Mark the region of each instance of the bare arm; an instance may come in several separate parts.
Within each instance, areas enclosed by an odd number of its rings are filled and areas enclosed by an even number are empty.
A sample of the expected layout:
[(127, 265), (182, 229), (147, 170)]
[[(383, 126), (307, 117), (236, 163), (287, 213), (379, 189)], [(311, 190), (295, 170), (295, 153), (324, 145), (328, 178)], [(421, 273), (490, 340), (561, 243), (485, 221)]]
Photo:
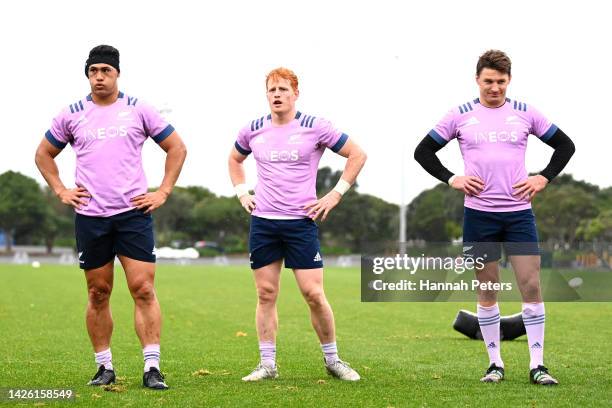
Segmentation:
[(148, 193), (132, 198), (132, 203), (139, 209), (146, 209), (145, 213), (151, 212), (163, 205), (172, 191), (179, 176), (186, 157), (187, 151), (186, 147), (182, 140), (176, 131), (175, 131), (158, 144), (166, 153), (165, 168), (164, 178), (158, 190), (154, 192)]
[(245, 175), (243, 165), (244, 160), (248, 157), (242, 154), (233, 146), (229, 156), (228, 162), (229, 174), (233, 187), (245, 183)]
[(158, 190), (166, 194), (166, 196), (170, 195), (174, 187), (182, 169), (187, 153), (186, 146), (176, 131), (175, 131), (158, 145), (166, 152), (165, 171), (164, 177)]
[[(344, 146), (338, 152), (339, 155), (347, 158), (346, 164), (340, 180), (339, 184), (343, 182), (353, 185), (357, 177), (367, 160), (367, 156), (361, 147), (350, 139), (348, 139)], [(333, 190), (320, 199), (306, 205), (305, 208), (309, 209), (307, 214), (315, 220), (321, 215), (321, 220), (325, 221), (329, 212), (340, 202), (343, 195), (334, 188)]]
[(363, 167), (367, 159), (367, 155), (359, 145), (350, 139), (348, 139), (344, 146), (338, 152), (338, 154), (348, 159), (343, 172), (341, 178), (350, 184), (354, 184), (358, 175)]
[(85, 188), (79, 187), (72, 189), (66, 188), (59, 176), (59, 171), (56, 163), (54, 159), (62, 150), (53, 145), (44, 137), (36, 150), (35, 158), (35, 162), (40, 172), (47, 183), (52, 190), (64, 204), (73, 206), (76, 210), (87, 203), (80, 198), (87, 197), (91, 197)]
[[(249, 156), (244, 155), (237, 150), (236, 147), (232, 147), (228, 160), (228, 165), (229, 173), (232, 184), (234, 187), (244, 185), (246, 179), (243, 164), (244, 160)], [(248, 191), (243, 191), (237, 194), (243, 208), (249, 213), (251, 213), (255, 207), (254, 197), (249, 194)], [(247, 190), (245, 188), (241, 190)]]

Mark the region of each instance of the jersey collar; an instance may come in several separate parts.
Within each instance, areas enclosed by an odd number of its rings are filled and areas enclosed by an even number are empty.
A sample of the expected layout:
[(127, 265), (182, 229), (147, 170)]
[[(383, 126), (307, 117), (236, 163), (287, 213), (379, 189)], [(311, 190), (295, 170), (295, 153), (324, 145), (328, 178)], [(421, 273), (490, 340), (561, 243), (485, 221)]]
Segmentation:
[[(86, 98), (87, 101), (93, 102), (92, 98), (91, 93), (87, 95)], [(118, 97), (118, 98), (122, 98), (124, 97), (124, 93), (120, 91), (119, 90)]]

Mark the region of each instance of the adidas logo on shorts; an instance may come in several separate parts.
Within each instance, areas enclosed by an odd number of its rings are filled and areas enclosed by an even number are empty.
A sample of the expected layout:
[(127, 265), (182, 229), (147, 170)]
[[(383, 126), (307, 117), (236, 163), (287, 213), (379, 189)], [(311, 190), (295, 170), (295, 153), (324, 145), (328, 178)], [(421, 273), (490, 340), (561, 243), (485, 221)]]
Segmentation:
[(322, 261), (322, 258), (319, 252), (318, 251), (313, 260), (314, 262), (318, 262)]

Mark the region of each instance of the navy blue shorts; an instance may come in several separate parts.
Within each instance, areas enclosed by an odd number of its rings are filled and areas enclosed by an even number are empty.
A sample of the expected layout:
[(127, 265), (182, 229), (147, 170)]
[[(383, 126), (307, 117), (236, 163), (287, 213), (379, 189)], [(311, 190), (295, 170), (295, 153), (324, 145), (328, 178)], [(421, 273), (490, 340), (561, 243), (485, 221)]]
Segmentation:
[(250, 226), (249, 245), (251, 268), (257, 269), (284, 258), (286, 268), (297, 269), (314, 269), (323, 267), (318, 236), (318, 227), (312, 219), (308, 218), (289, 220), (275, 220), (252, 216)]
[(476, 210), (465, 207), (464, 212), (463, 239), (463, 252), (465, 256), (482, 258), (484, 262), (498, 261), (501, 257), (501, 249), (503, 245), (506, 255), (540, 255), (535, 219), (532, 209), (508, 212), (491, 212)]
[(75, 229), (80, 268), (87, 270), (101, 267), (114, 259), (115, 255), (122, 255), (132, 259), (148, 262), (156, 262), (152, 214), (146, 214), (142, 211), (135, 209), (108, 217), (97, 217), (81, 215), (77, 213), (75, 219)]

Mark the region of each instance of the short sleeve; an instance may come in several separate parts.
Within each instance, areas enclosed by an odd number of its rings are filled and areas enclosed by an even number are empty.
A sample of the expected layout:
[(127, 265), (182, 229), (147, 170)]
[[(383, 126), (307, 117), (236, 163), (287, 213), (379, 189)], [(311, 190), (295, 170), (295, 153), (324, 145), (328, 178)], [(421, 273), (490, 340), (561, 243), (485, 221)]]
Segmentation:
[(53, 119), (50, 129), (46, 132), (45, 137), (52, 145), (59, 149), (63, 149), (69, 143), (73, 140), (73, 136), (69, 130), (68, 121), (68, 115), (65, 109)]
[(335, 128), (331, 122), (322, 118), (318, 118), (315, 123), (315, 127), (319, 143), (335, 152), (339, 152), (345, 144), (348, 139), (348, 135)]
[(530, 133), (538, 137), (545, 142), (553, 136), (557, 129), (557, 126), (555, 125), (549, 120), (543, 114), (533, 107), (530, 106), (528, 111), (530, 118), (531, 128), (529, 129)]
[(250, 138), (251, 134), (249, 126), (244, 126), (239, 132), (237, 138), (235, 142), (235, 147), (241, 154), (246, 156), (251, 153), (250, 144)]
[(152, 138), (155, 142), (159, 144), (174, 132), (174, 127), (167, 122), (158, 111), (153, 106), (141, 101), (141, 102), (137, 104), (137, 109), (141, 116), (145, 132), (147, 136)]
[(428, 134), (431, 137), (442, 146), (446, 144), (451, 140), (457, 136), (456, 121), (455, 119), (456, 117), (454, 110), (450, 110), (435, 126)]

